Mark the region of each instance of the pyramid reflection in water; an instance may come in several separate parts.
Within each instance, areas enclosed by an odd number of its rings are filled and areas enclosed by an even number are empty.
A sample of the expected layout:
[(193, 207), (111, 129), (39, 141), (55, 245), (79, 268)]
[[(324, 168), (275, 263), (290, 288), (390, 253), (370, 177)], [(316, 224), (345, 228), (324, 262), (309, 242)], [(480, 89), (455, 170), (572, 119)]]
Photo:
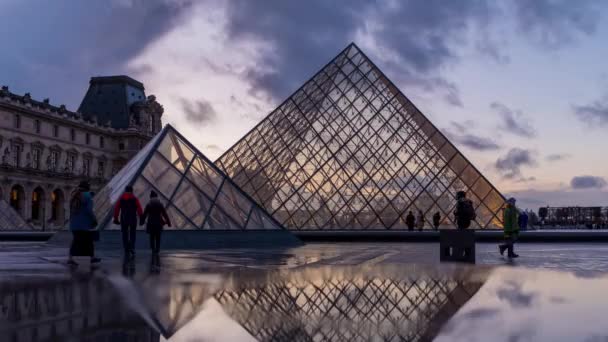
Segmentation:
[(359, 269), (354, 271), (326, 268), (278, 273), (264, 281), (241, 282), (215, 295), (225, 311), (259, 341), (431, 341), (448, 319), (477, 292), (486, 279), (486, 275), (471, 272), (462, 274), (439, 273), (435, 274), (384, 268), (380, 273), (369, 270), (363, 272)]
[(502, 226), (500, 213), (505, 201), (503, 196), (355, 45), (351, 44), (215, 162), (218, 166), (276, 219), (289, 229), (405, 229), (405, 217), (410, 210), (415, 214), (422, 210), (429, 229), (434, 213), (440, 213), (442, 227), (455, 227), (452, 213), (456, 203), (455, 196), (457, 191), (464, 190), (475, 204), (477, 217), (471, 228), (498, 228)]
[(431, 341), (462, 306), (473, 297), (487, 280), (490, 272), (464, 268), (436, 272), (408, 266), (393, 268), (374, 266), (349, 268), (337, 267), (298, 269), (265, 272), (261, 270), (236, 272), (225, 276), (197, 274), (151, 275), (128, 278), (113, 275), (107, 279), (96, 277), (57, 277), (23, 278), (13, 281), (1, 280), (0, 285), (5, 314), (0, 321), (0, 332), (7, 341), (117, 341), (121, 340), (154, 341), (186, 341), (201, 340), (203, 334), (211, 340), (222, 340), (228, 333), (239, 338), (231, 340), (293, 341)]
[(101, 224), (101, 229), (116, 229), (120, 227), (111, 223), (112, 206), (118, 200), (126, 185), (132, 185), (135, 193), (142, 201), (142, 205), (147, 201), (150, 191), (155, 190), (165, 205), (174, 229), (237, 230), (266, 229), (282, 229), (281, 225), (272, 218), (233, 183), (230, 179), (171, 126), (167, 125), (95, 196), (94, 210)]

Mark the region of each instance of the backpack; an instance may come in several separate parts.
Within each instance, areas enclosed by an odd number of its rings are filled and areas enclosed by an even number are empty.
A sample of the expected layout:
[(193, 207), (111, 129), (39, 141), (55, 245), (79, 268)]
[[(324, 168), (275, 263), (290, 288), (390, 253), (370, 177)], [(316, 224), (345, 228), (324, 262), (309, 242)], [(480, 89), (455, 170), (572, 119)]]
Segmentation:
[(70, 202), (70, 212), (73, 213), (77, 213), (79, 212), (83, 202), (82, 198), (83, 196), (81, 191), (76, 191), (73, 195)]

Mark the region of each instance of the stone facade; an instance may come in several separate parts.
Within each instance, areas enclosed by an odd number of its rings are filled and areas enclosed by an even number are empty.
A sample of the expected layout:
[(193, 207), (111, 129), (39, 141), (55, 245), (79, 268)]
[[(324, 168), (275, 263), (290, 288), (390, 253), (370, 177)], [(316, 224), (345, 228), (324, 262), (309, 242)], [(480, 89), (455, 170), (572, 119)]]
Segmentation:
[[(89, 180), (94, 192), (104, 186), (107, 181), (161, 129), (163, 109), (154, 96), (145, 96), (143, 85), (127, 76), (93, 77), (83, 103), (88, 102), (86, 108), (88, 112), (70, 111), (63, 105), (57, 107), (50, 104), (48, 99), (37, 101), (31, 98), (30, 94), (18, 95), (10, 92), (8, 86), (3, 86), (0, 91), (0, 198), (6, 201), (33, 226), (42, 229), (55, 229), (65, 226), (69, 216), (69, 198), (81, 180)], [(126, 109), (109, 111), (105, 104), (111, 102), (114, 106), (121, 105)], [(99, 84), (111, 85), (106, 94), (99, 90)], [(105, 122), (99, 122), (99, 112), (104, 111)]]

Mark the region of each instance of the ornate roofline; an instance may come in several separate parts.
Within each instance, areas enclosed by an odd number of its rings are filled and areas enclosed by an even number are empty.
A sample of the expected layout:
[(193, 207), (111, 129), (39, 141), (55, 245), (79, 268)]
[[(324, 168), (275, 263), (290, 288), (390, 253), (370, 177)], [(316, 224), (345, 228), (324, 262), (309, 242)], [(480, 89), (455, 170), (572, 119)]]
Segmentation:
[(25, 93), (24, 95), (20, 95), (10, 92), (8, 86), (2, 86), (0, 89), (0, 106), (5, 106), (11, 109), (16, 109), (28, 114), (54, 120), (71, 125), (87, 129), (96, 130), (105, 133), (113, 133), (126, 132), (128, 129), (117, 129), (110, 126), (110, 122), (104, 123), (97, 123), (97, 117), (68, 110), (65, 105), (55, 106), (50, 104), (49, 98), (45, 98), (42, 102), (32, 99), (30, 93)]

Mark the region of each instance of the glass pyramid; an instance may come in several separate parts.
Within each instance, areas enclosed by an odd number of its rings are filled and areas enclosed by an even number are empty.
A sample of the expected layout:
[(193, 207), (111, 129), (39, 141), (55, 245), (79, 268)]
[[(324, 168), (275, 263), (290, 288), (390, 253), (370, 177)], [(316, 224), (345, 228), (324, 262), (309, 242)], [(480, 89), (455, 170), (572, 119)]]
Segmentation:
[(148, 202), (150, 190), (154, 190), (159, 194), (159, 198), (165, 205), (173, 225), (173, 229), (242, 230), (247, 229), (282, 229), (281, 225), (272, 218), (208, 159), (171, 126), (167, 125), (124, 167), (112, 179), (94, 198), (94, 209), (100, 223), (100, 229), (119, 229), (118, 225), (113, 224), (111, 218), (113, 207), (123, 192), (126, 185), (133, 185), (134, 193), (141, 201), (143, 206)]
[(368, 229), (406, 229), (405, 218), (410, 210), (416, 215), (422, 210), (425, 218), (425, 229), (430, 229), (433, 215), (439, 213), (442, 227), (455, 227), (453, 213), (456, 203), (456, 191), (464, 190), (476, 207), (477, 218), (470, 228), (498, 228), (502, 226), (500, 213), (505, 201), (503, 196), (369, 59), (355, 44), (351, 44), (216, 161), (217, 165), (276, 219), (289, 229), (335, 230)]
[(0, 231), (6, 231), (29, 230), (34, 229), (22, 218), (20, 214), (11, 207), (9, 203), (1, 199), (0, 200)]

